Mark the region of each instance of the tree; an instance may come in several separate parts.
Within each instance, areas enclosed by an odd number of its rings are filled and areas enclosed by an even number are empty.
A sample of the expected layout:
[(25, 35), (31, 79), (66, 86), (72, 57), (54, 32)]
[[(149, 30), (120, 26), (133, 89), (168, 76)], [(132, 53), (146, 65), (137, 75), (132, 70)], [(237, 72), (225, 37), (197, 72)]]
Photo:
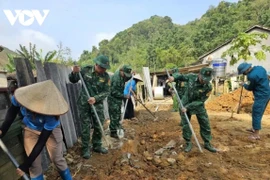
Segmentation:
[(43, 63), (45, 62), (49, 62), (53, 60), (56, 56), (57, 52), (56, 50), (47, 52), (44, 58), (42, 55), (42, 50), (41, 48), (39, 54), (36, 50), (35, 55), (38, 61), (39, 60), (43, 62)]
[(63, 61), (68, 60), (69, 56), (70, 58), (71, 53), (71, 49), (68, 47), (64, 47), (61, 41), (60, 41), (58, 45), (57, 46), (58, 50), (57, 51), (55, 60), (56, 59), (57, 59), (63, 62)]
[[(262, 45), (261, 42), (263, 39), (267, 39), (268, 38), (268, 34), (264, 33), (249, 33), (251, 34), (245, 33), (240, 33), (232, 42), (232, 46), (226, 51), (222, 54), (223, 59), (227, 56), (231, 57), (230, 65), (234, 65), (235, 64), (240, 60), (242, 60), (247, 61), (253, 59), (254, 57), (259, 60), (265, 60), (266, 56), (265, 52), (270, 52), (270, 46)], [(260, 47), (259, 51), (254, 48), (255, 46), (260, 46)]]
[(15, 56), (11, 54), (7, 54), (8, 59), (8, 63), (5, 65), (4, 69), (8, 71), (7, 72), (11, 73), (16, 71), (14, 60), (14, 58)]
[(20, 50), (17, 49), (16, 52), (21, 56), (29, 60), (33, 69), (35, 69), (35, 61), (34, 63), (36, 52), (36, 45), (34, 45), (36, 44), (32, 45), (31, 41), (29, 44), (29, 50), (24, 46), (23, 46), (20, 44), (19, 43)]

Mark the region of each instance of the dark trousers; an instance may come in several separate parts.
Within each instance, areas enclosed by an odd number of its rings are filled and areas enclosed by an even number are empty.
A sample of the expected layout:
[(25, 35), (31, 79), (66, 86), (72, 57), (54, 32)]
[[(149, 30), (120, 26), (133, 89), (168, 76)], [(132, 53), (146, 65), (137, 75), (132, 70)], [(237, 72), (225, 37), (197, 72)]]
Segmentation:
[(130, 119), (134, 117), (135, 117), (134, 114), (134, 106), (131, 99), (129, 99), (127, 103), (127, 106), (124, 119)]

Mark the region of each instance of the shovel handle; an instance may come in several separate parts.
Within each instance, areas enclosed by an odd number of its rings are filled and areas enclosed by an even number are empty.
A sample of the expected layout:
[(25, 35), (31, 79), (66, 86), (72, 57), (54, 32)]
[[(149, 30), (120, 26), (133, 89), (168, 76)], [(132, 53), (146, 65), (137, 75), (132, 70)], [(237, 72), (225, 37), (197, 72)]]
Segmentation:
[[(10, 159), (14, 166), (17, 168), (19, 167), (19, 164), (9, 151), (1, 139), (0, 137), (0, 146), (2, 149), (7, 155)], [(22, 176), (24, 180), (30, 180), (26, 174), (25, 174)]]
[[(194, 131), (188, 117), (186, 111), (184, 114), (187, 121), (190, 129), (195, 139), (197, 145), (201, 153), (202, 152), (203, 152), (199, 142), (198, 141), (198, 140)], [(173, 83), (171, 83), (172, 86), (174, 90), (176, 95), (177, 95), (177, 98), (181, 108), (182, 110), (183, 106), (183, 105), (179, 95)], [(166, 70), (168, 78), (170, 77), (170, 75), (167, 69)]]
[(243, 87), (242, 85), (240, 96), (239, 103), (237, 111), (237, 114), (239, 114), (241, 108), (240, 108), (242, 100)]

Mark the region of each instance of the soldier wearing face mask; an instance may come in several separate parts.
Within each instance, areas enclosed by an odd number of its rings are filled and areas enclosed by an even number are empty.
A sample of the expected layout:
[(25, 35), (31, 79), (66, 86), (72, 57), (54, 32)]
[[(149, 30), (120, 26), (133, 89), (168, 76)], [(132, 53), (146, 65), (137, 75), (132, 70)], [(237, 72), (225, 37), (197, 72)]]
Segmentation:
[(110, 94), (108, 97), (108, 101), (110, 120), (110, 125), (109, 125), (111, 137), (118, 138), (117, 131), (118, 130), (122, 129), (122, 127), (120, 123), (121, 119), (121, 108), (123, 100), (124, 99), (129, 99), (131, 95), (124, 96), (123, 92), (125, 87), (125, 83), (131, 78), (132, 74), (131, 75), (132, 68), (128, 65), (123, 65), (120, 70), (117, 70), (112, 77), (111, 80)]

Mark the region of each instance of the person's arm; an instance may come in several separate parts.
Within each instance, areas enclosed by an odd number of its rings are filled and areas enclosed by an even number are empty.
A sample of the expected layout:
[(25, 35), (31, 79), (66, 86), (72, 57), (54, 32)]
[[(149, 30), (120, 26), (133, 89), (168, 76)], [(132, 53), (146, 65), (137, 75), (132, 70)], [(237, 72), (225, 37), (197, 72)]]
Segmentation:
[(14, 121), (16, 117), (20, 110), (20, 107), (14, 106), (12, 103), (11, 106), (8, 110), (6, 114), (5, 119), (0, 129), (1, 133), (0, 134), (0, 138), (4, 137), (11, 125)]
[(40, 135), (39, 136), (38, 140), (33, 149), (29, 155), (24, 163), (19, 166), (19, 170), (20, 169), (25, 172), (28, 172), (29, 168), (41, 152), (44, 147), (45, 146), (48, 139), (52, 133), (52, 132), (56, 127), (60, 125), (60, 122), (57, 117), (53, 116), (44, 116), (43, 118), (45, 119), (45, 123), (42, 130)]
[(1, 133), (0, 131), (0, 138), (2, 138), (7, 132), (11, 125), (14, 121), (16, 117), (20, 110), (20, 106), (15, 99), (13, 95), (11, 98), (11, 105), (7, 111), (4, 122), (3, 123), (0, 129)]
[(111, 89), (110, 87), (111, 91), (111, 95), (116, 98), (124, 98), (124, 95), (122, 91), (122, 87), (120, 85), (121, 82), (119, 81), (122, 79), (117, 79), (114, 77), (113, 76), (111, 83)]
[[(77, 83), (80, 79), (79, 72), (76, 72), (72, 71), (69, 75), (69, 81), (72, 83)], [(82, 68), (80, 72), (82, 76), (83, 78), (85, 73), (85, 72), (87, 69), (87, 67), (83, 67), (85, 68)]]
[(30, 154), (24, 162), (24, 163), (19, 166), (19, 170), (20, 169), (25, 172), (28, 172), (30, 167), (37, 157), (41, 152), (47, 141), (52, 132), (52, 130), (46, 130), (44, 127), (40, 134), (37, 142)]
[(255, 83), (256, 85), (255, 79), (250, 79), (249, 82), (249, 84), (245, 84), (243, 85), (246, 90), (251, 91), (255, 89)]
[(171, 77), (174, 77), (174, 81), (178, 80), (181, 81), (188, 81), (189, 77), (188, 79), (188, 75), (184, 75), (179, 73), (175, 73), (171, 75), (173, 76)]

